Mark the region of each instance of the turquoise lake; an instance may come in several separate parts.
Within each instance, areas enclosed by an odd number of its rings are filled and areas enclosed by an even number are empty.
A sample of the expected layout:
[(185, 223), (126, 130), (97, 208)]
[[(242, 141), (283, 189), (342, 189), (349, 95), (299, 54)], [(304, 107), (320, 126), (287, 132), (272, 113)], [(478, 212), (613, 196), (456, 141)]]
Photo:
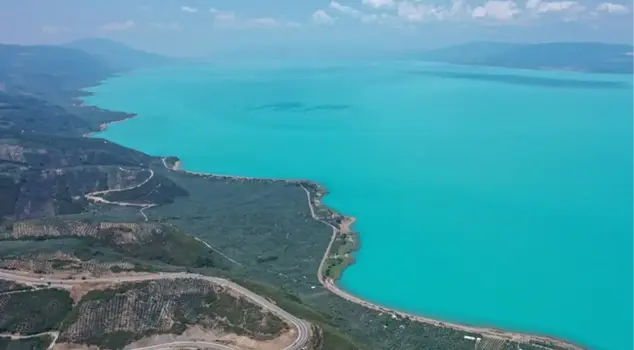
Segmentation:
[(107, 80), (85, 101), (103, 108), (137, 113), (139, 117), (112, 125), (99, 136), (154, 155), (178, 155), (187, 170), (258, 177), (311, 179), (325, 185), (331, 192), (326, 202), (341, 212), (359, 218), (354, 228), (361, 233), (362, 246), (355, 264), (345, 272), (339, 286), (354, 294), (385, 306), (440, 319), (562, 337), (596, 349), (617, 350), (632, 349), (633, 271), (632, 77), (627, 76), (447, 66), (405, 62), (360, 62), (304, 63), (272, 62), (257, 64), (194, 64), (134, 72)]

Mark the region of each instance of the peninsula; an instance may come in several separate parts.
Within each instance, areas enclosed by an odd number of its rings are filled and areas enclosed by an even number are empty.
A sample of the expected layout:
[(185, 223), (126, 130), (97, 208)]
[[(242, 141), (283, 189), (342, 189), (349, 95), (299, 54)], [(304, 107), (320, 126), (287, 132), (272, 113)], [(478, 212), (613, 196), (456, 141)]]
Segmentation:
[[(321, 203), (328, 190), (310, 180), (281, 180), (187, 172), (176, 156), (154, 157), (99, 138), (97, 132), (116, 122), (135, 117), (127, 113), (104, 110), (80, 104), (81, 90), (113, 75), (142, 65), (139, 60), (128, 66), (107, 55), (113, 46), (95, 56), (95, 42), (86, 47), (79, 43), (70, 48), (2, 45), (0, 55), (7, 64), (0, 66), (0, 177), (1, 187), (0, 272), (0, 314), (13, 316), (0, 319), (0, 343), (27, 349), (153, 349), (194, 347), (218, 349), (334, 349), (582, 349), (577, 345), (554, 338), (451, 323), (389, 309), (360, 299), (339, 288), (336, 283), (346, 267), (354, 262), (354, 252), (360, 247), (359, 234), (352, 229), (355, 219), (335, 212)], [(118, 47), (117, 56), (137, 54), (134, 50)], [(153, 65), (169, 62), (155, 59)], [(27, 309), (14, 307), (27, 304)]]

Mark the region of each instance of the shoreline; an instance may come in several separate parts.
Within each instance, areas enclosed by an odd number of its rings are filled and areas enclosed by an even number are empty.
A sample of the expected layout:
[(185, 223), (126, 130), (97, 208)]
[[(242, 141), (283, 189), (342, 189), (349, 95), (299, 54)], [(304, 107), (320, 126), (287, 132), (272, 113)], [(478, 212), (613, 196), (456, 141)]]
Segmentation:
[[(317, 274), (320, 284), (334, 294), (348, 301), (381, 313), (391, 314), (394, 319), (406, 319), (438, 327), (450, 328), (472, 334), (478, 334), (484, 337), (517, 342), (542, 347), (555, 346), (559, 349), (582, 350), (586, 348), (563, 339), (550, 336), (504, 330), (492, 327), (480, 326), (474, 326), (463, 323), (446, 321), (414, 314), (379, 305), (356, 296), (342, 289), (336, 285), (337, 279), (330, 278), (325, 275), (324, 268), (328, 259), (332, 257), (332, 248), (337, 238), (343, 234), (353, 233), (352, 228), (357, 219), (356, 217), (342, 215), (322, 203), (322, 199), (329, 193), (321, 184), (305, 179), (281, 179), (217, 174), (185, 170), (180, 159), (174, 156), (162, 157), (152, 157), (160, 158), (164, 167), (168, 170), (198, 176), (208, 177), (231, 180), (267, 182), (283, 182), (300, 186), (306, 192), (308, 204), (312, 218), (332, 228), (333, 232), (318, 268)], [(136, 117), (136, 114), (129, 114), (126, 118), (109, 122), (102, 123), (98, 130), (84, 134), (83, 137), (91, 137), (96, 134), (107, 130), (108, 126), (113, 123), (123, 122)], [(319, 216), (317, 211), (325, 211), (331, 215), (325, 217)], [(344, 264), (343, 271), (354, 262), (353, 257), (351, 262)], [(167, 158), (173, 159), (173, 164), (168, 165)], [(475, 342), (479, 342), (481, 338), (471, 337)]]
[[(323, 271), (327, 261), (331, 254), (333, 244), (339, 235), (353, 232), (352, 227), (357, 220), (356, 217), (341, 215), (322, 203), (321, 199), (326, 196), (327, 192), (323, 186), (309, 180), (274, 179), (227, 175), (199, 172), (184, 170), (180, 160), (175, 161), (173, 166), (169, 167), (163, 157), (162, 161), (168, 170), (181, 172), (193, 175), (236, 180), (279, 181), (298, 184), (306, 192), (309, 208), (314, 219), (332, 228), (333, 232), (330, 241), (319, 265), (317, 275), (321, 284), (332, 293), (348, 301), (382, 313), (390, 314), (394, 317), (406, 319), (439, 327), (446, 327), (465, 332), (481, 334), (488, 337), (536, 345), (535, 341), (546, 346), (550, 345), (568, 349), (581, 350), (585, 348), (565, 340), (549, 336), (503, 330), (493, 327), (477, 326), (431, 318), (379, 305), (356, 296), (342, 289), (336, 285), (336, 279), (328, 278)], [(322, 218), (317, 215), (316, 206), (331, 212), (343, 218), (338, 224), (331, 223), (326, 218)], [(303, 184), (317, 187), (316, 197)]]

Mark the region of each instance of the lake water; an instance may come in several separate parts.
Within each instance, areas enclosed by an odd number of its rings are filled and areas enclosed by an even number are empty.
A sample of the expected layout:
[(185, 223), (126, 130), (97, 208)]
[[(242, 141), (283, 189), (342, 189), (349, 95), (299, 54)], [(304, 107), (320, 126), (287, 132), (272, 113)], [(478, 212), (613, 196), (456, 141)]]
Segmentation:
[(323, 184), (332, 192), (326, 202), (341, 212), (359, 218), (355, 227), (361, 234), (362, 248), (357, 255), (357, 263), (345, 272), (339, 285), (352, 293), (385, 306), (446, 320), (559, 336), (597, 349), (632, 350), (633, 309), (632, 170), (632, 78), (625, 76), (458, 67), (407, 62), (306, 63), (270, 62), (263, 64), (198, 64), (135, 72), (105, 81), (86, 102), (105, 108), (138, 113), (140, 117), (113, 125), (100, 136), (154, 155), (177, 155), (188, 170), (259, 177), (312, 179)]

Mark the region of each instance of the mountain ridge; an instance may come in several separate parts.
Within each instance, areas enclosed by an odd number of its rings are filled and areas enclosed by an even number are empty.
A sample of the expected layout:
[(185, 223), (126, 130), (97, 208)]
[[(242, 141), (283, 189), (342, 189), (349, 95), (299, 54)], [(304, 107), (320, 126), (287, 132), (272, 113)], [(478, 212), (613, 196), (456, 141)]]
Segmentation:
[(76, 40), (65, 44), (62, 46), (83, 51), (101, 60), (109, 67), (118, 71), (124, 71), (141, 68), (167, 65), (176, 62), (176, 59), (142, 50), (136, 49), (122, 43), (102, 38), (87, 38)]
[(420, 61), (439, 62), (463, 65), (485, 66), (528, 69), (570, 70), (594, 73), (609, 73), (632, 74), (634, 62), (632, 54), (634, 46), (626, 44), (613, 44), (593, 42), (559, 42), (527, 44), (496, 42), (473, 42), (425, 51), (419, 57)]

